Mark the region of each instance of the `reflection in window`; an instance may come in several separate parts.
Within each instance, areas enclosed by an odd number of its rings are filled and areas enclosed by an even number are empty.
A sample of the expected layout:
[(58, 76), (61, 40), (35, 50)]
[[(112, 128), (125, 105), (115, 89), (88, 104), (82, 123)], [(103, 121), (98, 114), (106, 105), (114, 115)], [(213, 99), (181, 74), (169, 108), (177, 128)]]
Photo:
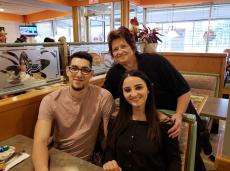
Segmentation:
[(114, 29), (118, 29), (121, 25), (121, 3), (119, 2), (114, 2), (114, 10), (113, 8), (114, 12), (113, 11), (114, 14)]
[[(132, 19), (135, 17), (136, 17), (139, 23), (139, 27), (142, 28), (143, 20), (143, 8), (135, 5), (134, 4), (130, 4), (130, 7), (129, 18)], [(129, 23), (130, 25), (130, 22)]]
[[(119, 3), (115, 2), (116, 3), (109, 3), (92, 5), (90, 6), (84, 7), (85, 11), (85, 13), (81, 12), (81, 17), (79, 18), (85, 18), (80, 20), (86, 25), (86, 29), (81, 31), (86, 32), (86, 36), (88, 36), (86, 39), (90, 42), (106, 42), (108, 33), (115, 27), (115, 28), (120, 26), (120, 1)], [(112, 19), (114, 22), (114, 26), (113, 24)], [(84, 35), (84, 33), (81, 34)]]
[(54, 22), (54, 26), (57, 26), (53, 29), (55, 29), (55, 39), (57, 42), (59, 38), (63, 36), (67, 37), (66, 38), (66, 41), (69, 42), (73, 42), (73, 27), (72, 18), (67, 18), (69, 19), (55, 20)]
[(50, 22), (44, 22), (36, 23), (37, 28), (38, 32), (38, 36), (35, 37), (36, 42), (43, 42), (45, 37), (48, 37), (53, 38), (54, 33), (53, 35), (52, 21), (48, 21)]
[(72, 18), (66, 18), (68, 19), (64, 19), (54, 20), (46, 22), (42, 22), (36, 23), (38, 30), (38, 36), (35, 37), (35, 40), (38, 42), (43, 42), (45, 37), (54, 38), (56, 42), (61, 36), (65, 36), (68, 43), (73, 41), (73, 33)]

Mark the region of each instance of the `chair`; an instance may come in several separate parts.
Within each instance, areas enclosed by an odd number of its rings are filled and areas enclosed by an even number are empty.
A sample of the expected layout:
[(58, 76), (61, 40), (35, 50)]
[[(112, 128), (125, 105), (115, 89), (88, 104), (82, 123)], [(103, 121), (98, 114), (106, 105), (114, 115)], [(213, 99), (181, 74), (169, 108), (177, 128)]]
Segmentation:
[(183, 71), (181, 73), (190, 86), (192, 94), (197, 95), (206, 95), (214, 97), (218, 97), (219, 96), (220, 82), (220, 75), (218, 74), (211, 73), (193, 72), (187, 72)]
[[(179, 143), (182, 162), (182, 171), (194, 171), (195, 159), (196, 146), (197, 134), (197, 129), (196, 116), (192, 114), (187, 114), (183, 116), (182, 133), (181, 138)], [(162, 109), (159, 111), (169, 116), (172, 116), (173, 113), (175, 113), (175, 111)]]
[[(191, 93), (194, 95), (204, 95), (213, 97), (217, 97), (219, 96), (220, 84), (220, 74), (211, 73), (193, 72), (188, 72), (182, 71), (181, 73), (191, 87)], [(209, 130), (211, 130), (212, 124), (212, 122), (209, 117), (205, 116), (200, 116), (202, 120), (207, 126)], [(220, 121), (216, 120), (215, 119), (215, 123), (217, 123)], [(198, 113), (200, 112), (198, 111), (197, 111)]]

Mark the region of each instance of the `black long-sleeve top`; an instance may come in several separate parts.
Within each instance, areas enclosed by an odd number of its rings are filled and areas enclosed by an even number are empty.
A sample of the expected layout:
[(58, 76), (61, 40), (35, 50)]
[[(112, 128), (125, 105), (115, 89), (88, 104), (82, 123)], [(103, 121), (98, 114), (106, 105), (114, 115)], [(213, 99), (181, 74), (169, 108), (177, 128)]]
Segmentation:
[[(105, 162), (112, 160), (117, 160), (118, 164), (122, 169), (122, 171), (181, 171), (181, 158), (179, 152), (179, 144), (177, 138), (172, 139), (168, 137), (167, 131), (171, 128), (172, 124), (170, 124), (163, 122), (160, 124), (161, 140), (161, 144), (152, 142), (147, 139), (147, 134), (148, 126), (146, 121), (138, 121), (130, 120), (127, 127), (118, 137), (114, 146), (108, 146), (106, 150), (105, 158)], [(110, 126), (108, 139), (112, 133), (112, 129)]]
[[(136, 52), (136, 56), (138, 64), (138, 69), (143, 72), (147, 75), (154, 85), (154, 89), (155, 99), (157, 109), (163, 109), (176, 110), (178, 97), (190, 91), (190, 87), (186, 81), (183, 77), (167, 59), (158, 54), (145, 54)], [(103, 87), (110, 91), (114, 98), (115, 99), (119, 97), (119, 84), (126, 70), (121, 64), (116, 64), (108, 71)], [(188, 108), (186, 112), (191, 113), (197, 112), (190, 101)]]

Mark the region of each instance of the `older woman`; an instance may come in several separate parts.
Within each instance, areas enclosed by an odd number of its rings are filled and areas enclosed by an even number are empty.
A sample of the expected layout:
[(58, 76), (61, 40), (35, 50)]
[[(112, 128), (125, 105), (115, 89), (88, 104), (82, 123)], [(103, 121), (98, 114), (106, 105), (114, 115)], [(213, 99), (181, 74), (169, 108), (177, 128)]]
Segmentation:
[(115, 121), (111, 121), (108, 139), (108, 144), (105, 157), (106, 162), (103, 166), (105, 171), (154, 171), (152, 170), (161, 171), (181, 171), (181, 160), (179, 150), (178, 138), (168, 138), (167, 132), (173, 124), (167, 116), (161, 113), (157, 112), (155, 106), (153, 85), (148, 78), (142, 71), (134, 70), (125, 74), (121, 82), (120, 89), (122, 93), (120, 99), (120, 109), (116, 118)]
[[(104, 87), (111, 92), (114, 98), (119, 98), (119, 90), (118, 86), (124, 73), (134, 69), (138, 69), (144, 72), (154, 84), (155, 97), (156, 101), (156, 109), (168, 109), (176, 111), (172, 118), (174, 124), (172, 128), (168, 132), (170, 137), (174, 138), (180, 136), (181, 132), (182, 114), (186, 112), (191, 113), (196, 113), (196, 111), (192, 104), (190, 100), (190, 88), (188, 84), (182, 76), (170, 63), (170, 62), (160, 55), (158, 54), (144, 54), (137, 52), (137, 50), (133, 34), (126, 28), (122, 26), (118, 29), (110, 32), (108, 38), (109, 50), (116, 64), (108, 71), (107, 75), (105, 80)], [(198, 150), (196, 161), (196, 170), (200, 171), (205, 170), (203, 162), (201, 159)]]

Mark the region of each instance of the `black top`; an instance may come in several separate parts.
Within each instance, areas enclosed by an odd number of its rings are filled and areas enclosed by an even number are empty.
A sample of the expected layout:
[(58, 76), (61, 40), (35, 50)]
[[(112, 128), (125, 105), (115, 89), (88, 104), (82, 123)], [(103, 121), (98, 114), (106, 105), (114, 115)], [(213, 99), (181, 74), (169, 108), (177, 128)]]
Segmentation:
[[(154, 84), (155, 95), (156, 105), (157, 109), (163, 109), (176, 110), (177, 104), (177, 98), (191, 90), (188, 84), (181, 74), (180, 74), (168, 60), (158, 54), (142, 54), (137, 52), (136, 54), (138, 65), (138, 69), (144, 72)], [(110, 91), (114, 98), (114, 99), (119, 97), (119, 84), (123, 75), (126, 71), (124, 67), (119, 64), (115, 64), (108, 72), (104, 84), (104, 88)], [(186, 112), (193, 113), (196, 111), (190, 102), (189, 107), (191, 109)], [(192, 112), (191, 110), (192, 107)]]
[[(105, 162), (113, 160), (116, 160), (118, 164), (122, 169), (122, 171), (181, 171), (181, 160), (179, 152), (179, 144), (177, 138), (172, 139), (168, 137), (167, 131), (171, 128), (172, 124), (164, 123), (163, 122), (160, 124), (161, 140), (161, 144), (157, 143), (151, 142), (147, 139), (147, 132), (148, 126), (146, 121), (138, 121), (130, 120), (126, 128), (119, 136), (116, 141), (115, 148), (110, 146), (107, 147), (105, 157)], [(110, 127), (108, 138), (110, 138), (111, 134), (112, 128)]]

